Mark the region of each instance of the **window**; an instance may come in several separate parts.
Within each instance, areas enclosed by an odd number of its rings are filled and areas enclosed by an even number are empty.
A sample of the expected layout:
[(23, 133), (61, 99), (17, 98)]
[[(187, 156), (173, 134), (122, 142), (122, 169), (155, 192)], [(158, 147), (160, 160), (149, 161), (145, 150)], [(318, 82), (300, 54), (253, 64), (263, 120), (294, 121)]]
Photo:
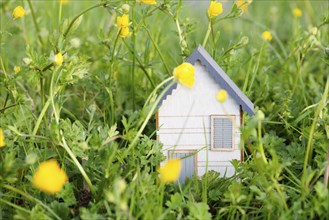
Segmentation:
[(182, 160), (182, 166), (181, 173), (179, 178), (179, 182), (184, 183), (186, 178), (188, 177), (190, 178), (197, 172), (195, 172), (197, 167), (196, 166), (196, 156), (195, 151), (169, 151), (170, 158), (185, 158), (183, 159)]
[(214, 150), (233, 150), (234, 146), (233, 139), (233, 128), (234, 116), (211, 116), (211, 149)]

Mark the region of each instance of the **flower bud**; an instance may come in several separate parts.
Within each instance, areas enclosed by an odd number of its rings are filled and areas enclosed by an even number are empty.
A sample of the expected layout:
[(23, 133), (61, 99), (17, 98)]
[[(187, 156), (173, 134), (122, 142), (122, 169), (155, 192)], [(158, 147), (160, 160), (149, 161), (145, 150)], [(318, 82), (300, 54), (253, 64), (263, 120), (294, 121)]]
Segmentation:
[(81, 44), (81, 40), (78, 38), (72, 38), (70, 41), (71, 46), (75, 48), (79, 48)]
[(124, 13), (128, 13), (130, 9), (130, 6), (127, 4), (123, 4), (121, 8), (123, 12)]
[(263, 121), (265, 117), (264, 113), (260, 110), (258, 110), (257, 114), (257, 118), (259, 121)]
[(32, 59), (28, 58), (23, 58), (23, 62), (27, 65), (29, 65), (32, 61)]

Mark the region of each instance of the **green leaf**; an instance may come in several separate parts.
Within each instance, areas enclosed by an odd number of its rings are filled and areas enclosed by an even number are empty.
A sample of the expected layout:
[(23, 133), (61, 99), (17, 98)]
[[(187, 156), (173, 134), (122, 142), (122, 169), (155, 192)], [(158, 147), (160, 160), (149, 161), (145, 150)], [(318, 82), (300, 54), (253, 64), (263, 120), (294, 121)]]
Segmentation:
[(73, 187), (71, 183), (66, 183), (68, 184), (65, 184), (63, 189), (57, 194), (56, 195), (57, 198), (61, 198), (63, 199), (65, 204), (68, 206), (76, 205), (77, 203), (75, 196), (74, 197)]
[(69, 209), (67, 204), (65, 203), (61, 203), (57, 201), (55, 201), (50, 204), (51, 209), (62, 219), (65, 220), (70, 219), (69, 216)]
[(92, 211), (91, 209), (89, 210), (85, 208), (80, 208), (80, 214), (81, 212), (80, 216), (82, 220), (89, 220), (94, 219), (101, 220), (105, 219), (103, 220), (107, 219), (101, 215), (98, 214), (93, 212)]
[(211, 219), (211, 214), (208, 212), (209, 208), (207, 204), (203, 203), (195, 203), (189, 202), (188, 205), (189, 210), (189, 214), (188, 219), (195, 219), (204, 220)]
[(52, 218), (48, 216), (45, 212), (41, 207), (42, 206), (37, 205), (31, 210), (30, 217), (29, 219), (37, 219), (48, 220), (52, 220)]
[(183, 200), (183, 196), (179, 193), (176, 192), (174, 195), (171, 195), (170, 200), (171, 201), (167, 201), (166, 204), (167, 205), (169, 209), (176, 210), (180, 207), (184, 205)]

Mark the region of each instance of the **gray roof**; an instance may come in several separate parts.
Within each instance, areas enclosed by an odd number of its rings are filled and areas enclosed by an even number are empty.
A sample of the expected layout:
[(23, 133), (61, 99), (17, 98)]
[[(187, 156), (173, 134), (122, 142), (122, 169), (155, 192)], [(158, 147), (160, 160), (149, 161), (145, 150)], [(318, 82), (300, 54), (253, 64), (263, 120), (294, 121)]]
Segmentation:
[[(209, 73), (222, 88), (226, 90), (231, 97), (240, 105), (241, 105), (242, 109), (250, 115), (254, 115), (254, 105), (249, 99), (236, 85), (226, 74), (213, 59), (200, 44), (186, 60), (186, 61), (194, 65), (196, 61), (200, 61), (205, 67)], [(177, 84), (174, 84), (165, 94), (159, 102), (159, 107), (169, 94), (171, 94), (173, 90), (177, 88)]]

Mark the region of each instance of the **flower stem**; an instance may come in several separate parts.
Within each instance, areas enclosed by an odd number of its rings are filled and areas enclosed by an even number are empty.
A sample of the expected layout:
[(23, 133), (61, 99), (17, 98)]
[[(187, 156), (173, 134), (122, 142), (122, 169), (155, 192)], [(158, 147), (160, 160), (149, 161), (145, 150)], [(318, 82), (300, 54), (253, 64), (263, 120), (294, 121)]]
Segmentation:
[(60, 2), (59, 11), (58, 24), (60, 25), (61, 24), (62, 16), (62, 12), (63, 4), (61, 0)]
[(41, 45), (41, 46), (43, 45), (43, 41), (40, 35), (40, 29), (36, 19), (36, 16), (32, 5), (31, 0), (27, 0), (29, 6), (31, 11), (33, 22), (36, 29), (38, 38)]
[[(125, 152), (123, 153), (122, 158), (125, 158), (128, 154), (131, 149), (135, 146), (139, 138), (146, 126), (148, 122), (153, 114), (155, 110), (158, 106), (158, 104), (162, 98), (172, 85), (174, 85), (175, 81), (172, 81), (171, 83), (167, 85), (167, 86), (157, 98), (147, 116), (142, 125), (138, 131), (135, 137)], [(155, 92), (157, 90), (164, 84), (173, 78), (174, 77), (171, 77), (163, 82), (155, 88)], [(152, 92), (151, 94), (153, 94)]]
[(316, 124), (318, 123), (318, 119), (321, 111), (325, 108), (326, 101), (328, 97), (329, 89), (329, 79), (327, 79), (326, 86), (324, 92), (316, 110), (313, 120), (308, 139), (305, 156), (303, 169), (302, 180), (302, 200), (304, 200), (306, 195), (306, 193), (308, 186), (306, 185), (307, 183), (307, 170), (309, 159), (310, 158), (312, 157), (312, 144), (313, 138), (315, 131)]
[(210, 35), (212, 29), (211, 20), (209, 20), (208, 27), (208, 29), (205, 36), (204, 40), (202, 44), (202, 47), (205, 47), (206, 44)]
[(175, 18), (175, 22), (179, 36), (181, 49), (182, 54), (184, 54), (184, 49), (182, 44), (184, 40), (183, 35), (182, 37), (182, 32), (180, 26), (178, 18)]
[[(152, 80), (149, 74), (140, 60), (135, 56), (137, 62), (139, 63), (140, 67), (143, 71), (151, 84), (154, 89), (155, 87), (154, 82)], [(125, 45), (132, 54), (136, 54), (135, 53), (130, 47), (124, 39), (123, 40), (123, 41)]]
[(258, 122), (258, 133), (259, 149), (260, 153), (264, 163), (266, 164), (268, 163), (266, 158), (263, 146), (261, 132), (262, 123), (260, 119)]
[(265, 44), (264, 42), (260, 50), (257, 61), (256, 65), (253, 70), (253, 74), (251, 79), (250, 81), (250, 85), (248, 91), (247, 90), (246, 94), (250, 94), (250, 92), (252, 88), (255, 78), (259, 68), (260, 63), (262, 56), (263, 49), (265, 45)]
[(115, 52), (117, 45), (120, 33), (120, 29), (117, 35), (115, 40), (111, 57), (110, 71), (109, 84), (108, 82), (109, 86), (105, 86), (105, 88), (108, 93), (110, 101), (111, 117), (110, 122), (112, 126), (115, 122), (115, 115), (114, 102), (113, 98), (112, 81), (112, 77), (114, 61)]
[(37, 203), (43, 207), (57, 219), (60, 220), (62, 219), (50, 208), (39, 200), (30, 195), (25, 192), (21, 191), (21, 190), (6, 184), (4, 185), (3, 186), (3, 187), (9, 190), (17, 193), (23, 196), (29, 200), (34, 202)]
[(46, 103), (45, 103), (41, 112), (38, 118), (35, 126), (33, 130), (32, 135), (36, 135), (37, 132), (41, 123), (42, 119), (46, 112), (49, 106), (52, 99), (61, 89), (63, 87), (59, 87), (54, 91), (53, 96), (53, 97), (49, 97), (49, 98)]
[(53, 71), (51, 77), (50, 88), (49, 88), (51, 103), (55, 117), (57, 125), (59, 122), (59, 113), (57, 111), (54, 101), (54, 83), (55, 75), (57, 72), (58, 71)]
[(90, 189), (93, 194), (95, 194), (95, 190), (91, 182), (91, 181), (85, 171), (82, 166), (79, 162), (74, 154), (67, 144), (63, 134), (63, 132), (64, 131), (60, 130), (60, 134), (62, 137), (62, 145), (69, 155), (75, 164), (78, 168), (84, 178)]
[(324, 185), (326, 189), (328, 185), (329, 175), (329, 138), (328, 141), (327, 154), (326, 165), (327, 163), (324, 176)]
[[(135, 24), (133, 21), (132, 36), (133, 51), (132, 58), (131, 76), (131, 93), (132, 97), (133, 111), (135, 111), (136, 104), (135, 101), (135, 73), (136, 55), (136, 28)], [(132, 20), (134, 21), (135, 17), (135, 4), (133, 4), (132, 11)]]
[(16, 209), (26, 213), (29, 214), (30, 214), (30, 211), (15, 204), (7, 201), (0, 198), (0, 202), (1, 202), (10, 206), (11, 206)]
[(281, 199), (286, 211), (288, 211), (288, 206), (281, 190), (279, 187), (278, 183), (273, 177), (271, 178), (274, 183), (274, 187), (275, 187), (278, 193), (281, 198)]
[(99, 3), (97, 4), (92, 6), (86, 9), (74, 17), (73, 20), (72, 20), (64, 34), (63, 33), (64, 38), (67, 36), (73, 25), (78, 18), (89, 11), (96, 8), (103, 6), (105, 7), (106, 5), (106, 3)]
[(45, 103), (45, 90), (44, 86), (43, 73), (41, 72), (39, 76), (40, 89), (41, 101), (42, 107)]
[(165, 61), (165, 60), (162, 54), (160, 49), (152, 37), (150, 32), (145, 26), (145, 29), (149, 37), (158, 53), (160, 57), (160, 58), (162, 61), (169, 76), (171, 75), (171, 73), (167, 64)]
[(163, 214), (162, 213), (163, 206), (163, 202), (164, 194), (165, 184), (161, 182), (160, 185), (159, 189), (160, 191), (159, 206), (160, 211), (159, 209), (159, 215)]

